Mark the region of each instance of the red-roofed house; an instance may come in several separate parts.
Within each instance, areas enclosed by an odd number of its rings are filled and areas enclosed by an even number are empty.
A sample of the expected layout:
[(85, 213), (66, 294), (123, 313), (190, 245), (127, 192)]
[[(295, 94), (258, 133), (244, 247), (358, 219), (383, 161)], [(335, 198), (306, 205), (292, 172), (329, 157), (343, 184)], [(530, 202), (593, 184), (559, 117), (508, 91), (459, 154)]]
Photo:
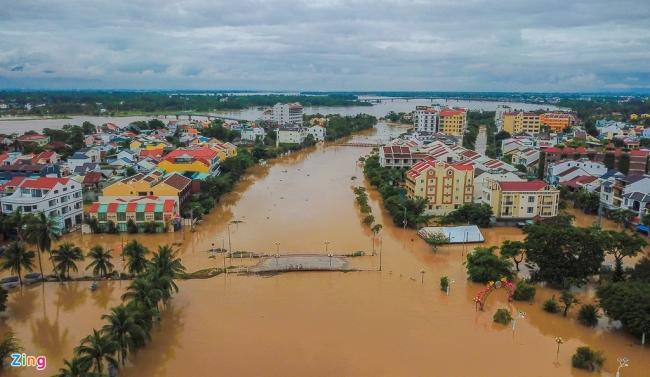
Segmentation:
[(482, 197), (483, 203), (489, 204), (492, 208), (494, 216), (500, 220), (515, 220), (541, 218), (545, 218), (557, 216), (558, 212), (559, 196), (559, 190), (554, 188), (542, 180), (522, 181), (499, 181), (487, 180), (485, 184), (486, 192)]
[(203, 147), (202, 148), (184, 149), (176, 149), (167, 154), (159, 164), (158, 167), (169, 173), (174, 172), (183, 173), (187, 172), (198, 173), (204, 173), (212, 175), (218, 174), (219, 170), (219, 160), (218, 153), (211, 148)]
[(50, 140), (50, 137), (37, 133), (32, 133), (30, 134), (24, 134), (17, 138), (16, 142), (18, 149), (22, 151), (28, 145), (34, 145), (42, 147), (48, 144)]
[(459, 208), (462, 204), (473, 203), (473, 190), (474, 168), (472, 164), (460, 162), (450, 163), (439, 161), (429, 157), (415, 164), (406, 174), (405, 187), (410, 198), (426, 198), (429, 202), (427, 209), (428, 214), (440, 216)]
[(6, 184), (6, 189), (11, 184), (15, 184), (13, 193), (2, 197), (0, 203), (3, 213), (11, 213), (20, 210), (24, 213), (44, 212), (47, 216), (55, 216), (59, 218), (61, 226), (66, 230), (82, 224), (82, 184), (73, 180), (66, 178), (45, 177), (31, 178), (24, 178), (19, 182), (20, 178), (16, 177)]
[(96, 219), (100, 231), (107, 231), (110, 221), (114, 224), (118, 231), (123, 232), (128, 230), (128, 224), (130, 220), (135, 224), (139, 232), (154, 232), (173, 231), (179, 228), (180, 224), (180, 217), (178, 201), (174, 198), (169, 197), (147, 196), (140, 197), (118, 198), (114, 198), (93, 203), (88, 210), (88, 217)]

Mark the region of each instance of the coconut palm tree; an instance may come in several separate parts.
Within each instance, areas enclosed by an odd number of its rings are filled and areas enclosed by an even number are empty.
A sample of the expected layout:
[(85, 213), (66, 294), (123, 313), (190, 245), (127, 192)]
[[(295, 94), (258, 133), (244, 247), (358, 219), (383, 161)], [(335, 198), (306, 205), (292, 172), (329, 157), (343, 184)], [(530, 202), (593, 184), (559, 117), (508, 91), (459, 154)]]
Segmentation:
[(4, 339), (0, 343), (0, 370), (2, 370), (4, 365), (4, 361), (13, 353), (18, 353), (22, 352), (22, 348), (19, 343), (13, 332), (9, 332), (5, 334)]
[(93, 329), (93, 333), (82, 340), (82, 343), (74, 350), (79, 356), (80, 362), (83, 365), (87, 365), (95, 372), (102, 374), (104, 363), (111, 364), (115, 367), (118, 367), (118, 363), (113, 356), (116, 351), (116, 343), (108, 336), (100, 331)]
[(92, 247), (87, 255), (92, 261), (86, 268), (86, 270), (93, 268), (93, 275), (99, 275), (101, 279), (112, 272), (114, 268), (114, 266), (110, 261), (112, 258), (110, 251), (105, 249), (99, 245), (95, 245), (97, 246)]
[(46, 216), (44, 212), (41, 212), (35, 215), (31, 215), (25, 219), (25, 226), (24, 237), (26, 241), (36, 246), (39, 252), (38, 254), (39, 266), (41, 274), (43, 275), (43, 271), (41, 259), (41, 253), (48, 252), (54, 269), (54, 262), (52, 259), (51, 247), (53, 241), (58, 239), (61, 235), (61, 225), (59, 219), (54, 216)]
[(2, 264), (2, 270), (9, 270), (18, 275), (20, 284), (22, 287), (22, 271), (25, 270), (32, 271), (34, 267), (33, 258), (34, 260), (34, 252), (26, 250), (24, 244), (18, 241), (11, 242), (4, 253)]
[(158, 246), (158, 251), (154, 253), (148, 271), (151, 276), (152, 282), (163, 292), (163, 300), (166, 301), (170, 298), (172, 293), (178, 292), (178, 288), (174, 281), (179, 275), (185, 272), (185, 268), (182, 264), (180, 258), (177, 257), (173, 249), (168, 245)]
[(148, 262), (147, 261), (146, 256), (149, 252), (149, 250), (136, 240), (132, 240), (124, 247), (123, 251), (123, 255), (126, 259), (126, 269), (132, 274), (138, 275), (145, 271)]
[(118, 358), (123, 367), (125, 364), (127, 353), (136, 349), (144, 345), (149, 336), (148, 332), (145, 331), (136, 320), (135, 314), (127, 306), (121, 305), (112, 309), (110, 314), (103, 315), (102, 319), (108, 320), (108, 324), (103, 327), (103, 331), (116, 343)]
[(23, 241), (25, 240), (25, 224), (31, 214), (26, 215), (25, 216), (20, 208), (11, 214), (10, 221), (13, 225), (15, 229), (18, 240)]
[(61, 275), (70, 280), (70, 268), (76, 272), (77, 272), (78, 268), (75, 262), (84, 260), (84, 256), (82, 250), (78, 247), (71, 243), (64, 243), (54, 250), (52, 259), (55, 263), (55, 270)]
[(84, 360), (78, 357), (74, 357), (71, 361), (64, 360), (64, 367), (59, 369), (58, 373), (53, 376), (56, 377), (97, 377), (101, 376), (99, 373), (89, 372), (90, 363), (86, 360)]
[(122, 296), (122, 300), (127, 301), (136, 301), (148, 308), (157, 309), (158, 303), (162, 298), (163, 294), (162, 290), (158, 287), (149, 279), (145, 277), (138, 277), (130, 284), (126, 291)]

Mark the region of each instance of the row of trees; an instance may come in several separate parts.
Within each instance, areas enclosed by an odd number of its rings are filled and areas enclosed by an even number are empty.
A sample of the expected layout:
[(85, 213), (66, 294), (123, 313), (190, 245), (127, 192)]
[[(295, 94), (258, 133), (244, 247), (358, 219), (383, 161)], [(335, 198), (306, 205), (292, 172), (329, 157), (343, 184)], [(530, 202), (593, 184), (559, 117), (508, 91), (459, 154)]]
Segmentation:
[(128, 355), (136, 352), (147, 344), (151, 339), (151, 332), (154, 326), (161, 319), (161, 311), (179, 289), (174, 280), (184, 274), (185, 268), (170, 246), (159, 246), (150, 261), (145, 258), (148, 250), (141, 246), (130, 251), (138, 256), (131, 261), (129, 268), (136, 276), (122, 297), (122, 304), (111, 309), (110, 313), (102, 316), (106, 323), (100, 330), (93, 329), (92, 333), (81, 340), (80, 345), (75, 348), (73, 359), (64, 360), (64, 367), (59, 370), (56, 377), (103, 376), (111, 369), (125, 366)]
[(461, 206), (457, 209), (448, 213), (440, 218), (439, 221), (442, 224), (474, 224), (480, 227), (489, 227), (491, 222), (491, 218), (493, 214), (491, 206), (487, 204), (468, 203)]
[(425, 213), (427, 201), (421, 198), (413, 199), (406, 197), (404, 189), (399, 186), (404, 182), (405, 169), (394, 169), (381, 167), (378, 155), (372, 155), (365, 159), (364, 170), (364, 174), (372, 185), (377, 188), (384, 201), (384, 206), (391, 216), (395, 224), (412, 228), (416, 228), (421, 225), (425, 224), (430, 220), (431, 216)]

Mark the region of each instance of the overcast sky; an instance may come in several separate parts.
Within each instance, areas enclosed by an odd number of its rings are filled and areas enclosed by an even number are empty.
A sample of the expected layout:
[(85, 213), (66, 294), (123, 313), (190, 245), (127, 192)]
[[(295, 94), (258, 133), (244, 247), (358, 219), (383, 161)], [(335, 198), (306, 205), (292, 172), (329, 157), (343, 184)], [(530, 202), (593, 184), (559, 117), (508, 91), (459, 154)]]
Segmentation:
[(0, 0), (0, 88), (239, 89), (284, 90), (374, 90), (589, 91), (650, 88), (650, 0), (502, 0), (498, 1), (456, 0), (383, 1), (283, 0), (272, 1), (238, 0), (227, 1), (211, 0)]

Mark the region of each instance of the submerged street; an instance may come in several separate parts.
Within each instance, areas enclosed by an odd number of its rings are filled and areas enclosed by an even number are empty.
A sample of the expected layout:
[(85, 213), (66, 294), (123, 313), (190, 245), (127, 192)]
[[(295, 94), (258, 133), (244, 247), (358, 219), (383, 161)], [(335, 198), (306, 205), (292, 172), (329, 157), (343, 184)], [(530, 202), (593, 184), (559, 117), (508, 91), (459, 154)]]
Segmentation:
[[(154, 330), (152, 342), (133, 357), (119, 376), (425, 376), (587, 376), (592, 374), (571, 368), (570, 358), (577, 346), (586, 345), (604, 352), (606, 360), (601, 376), (614, 376), (617, 356), (626, 356), (632, 361), (624, 376), (645, 376), (650, 368), (650, 357), (634, 338), (607, 328), (606, 320), (593, 330), (575, 322), (575, 307), (567, 318), (542, 311), (541, 302), (559, 292), (539, 287), (533, 303), (508, 302), (505, 291), (492, 294), (483, 312), (476, 312), (473, 297), (482, 286), (468, 281), (463, 261), (475, 245), (444, 246), (435, 252), (411, 230), (399, 228), (381, 208), (379, 194), (365, 184), (359, 159), (371, 150), (326, 143), (253, 168), (248, 176), (191, 232), (187, 227), (183, 232), (136, 236), (138, 240), (154, 251), (161, 244), (175, 244), (188, 271), (225, 265), (251, 267), (259, 261), (243, 257), (224, 261), (221, 253), (210, 259), (210, 248), (228, 246), (228, 226), (233, 219), (242, 223), (230, 225), (231, 250), (275, 254), (318, 253), (324, 255), (364, 251), (366, 256), (346, 258), (351, 267), (367, 271), (349, 272), (295, 272), (273, 275), (224, 274), (210, 279), (179, 281), (180, 291), (163, 311), (160, 327)], [(10, 294), (9, 317), (0, 332), (12, 330), (23, 343), (26, 353), (48, 356), (47, 376), (56, 372), (82, 337), (103, 324), (100, 317), (118, 303), (128, 281), (100, 282), (98, 291), (90, 292), (90, 282), (50, 283), (28, 287)], [(115, 268), (122, 269), (120, 250), (132, 235), (80, 235), (67, 235), (59, 242), (73, 242), (85, 250), (99, 243), (113, 250)], [(354, 186), (366, 186), (373, 215), (383, 228), (374, 244), (378, 254), (372, 256), (373, 234), (361, 221), (353, 190)], [(519, 228), (499, 227), (482, 230), (486, 246), (524, 238)], [(526, 318), (518, 321), (516, 330), (492, 323), (493, 312), (502, 306), (527, 312)], [(406, 129), (379, 123), (374, 130), (354, 136), (353, 141), (384, 140)], [(8, 369), (6, 376), (44, 375), (32, 369)], [(454, 280), (448, 296), (438, 288), (441, 275)], [(593, 301), (594, 291), (587, 288), (580, 293), (581, 302)], [(589, 226), (595, 218), (575, 213), (581, 226)], [(557, 359), (555, 337), (565, 338)], [(83, 268), (72, 276), (84, 275)], [(603, 227), (614, 227), (606, 220)], [(378, 272), (381, 253), (382, 272)]]

